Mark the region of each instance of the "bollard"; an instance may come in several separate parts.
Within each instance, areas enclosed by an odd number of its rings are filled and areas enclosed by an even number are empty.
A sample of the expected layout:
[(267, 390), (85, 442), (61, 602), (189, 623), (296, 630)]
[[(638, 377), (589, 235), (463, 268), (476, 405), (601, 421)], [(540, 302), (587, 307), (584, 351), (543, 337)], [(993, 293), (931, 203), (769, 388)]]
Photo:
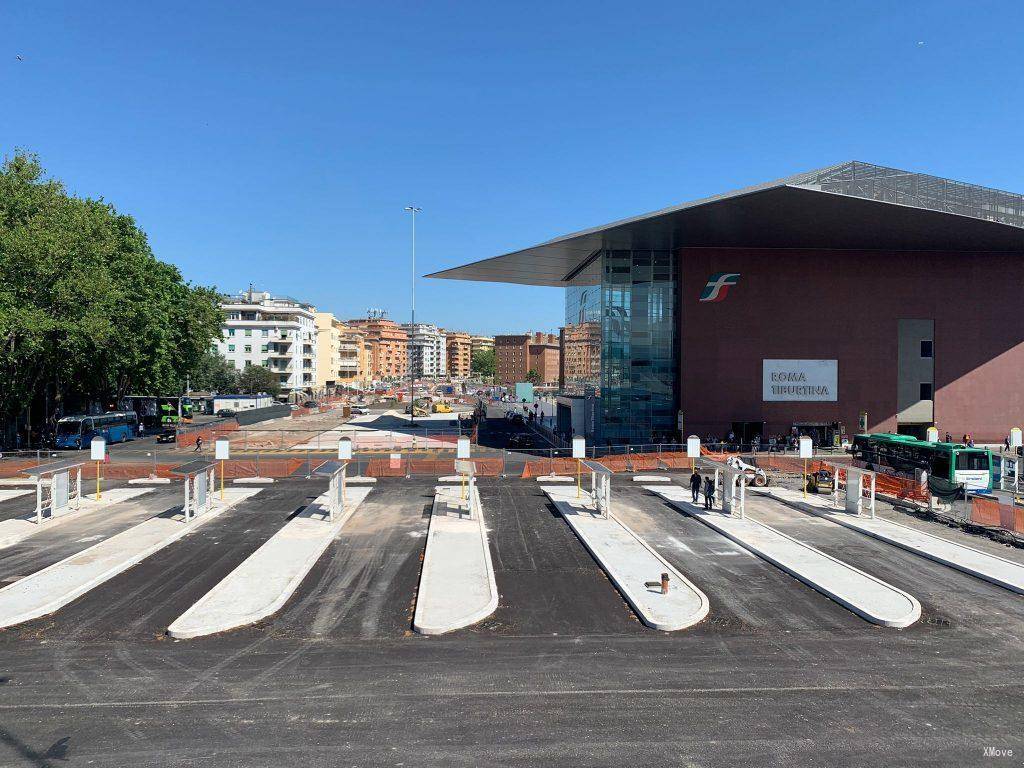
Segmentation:
[(660, 592), (664, 595), (669, 593), (669, 573), (662, 573), (661, 576), (660, 581), (655, 581), (645, 582), (645, 587), (649, 588), (660, 587)]

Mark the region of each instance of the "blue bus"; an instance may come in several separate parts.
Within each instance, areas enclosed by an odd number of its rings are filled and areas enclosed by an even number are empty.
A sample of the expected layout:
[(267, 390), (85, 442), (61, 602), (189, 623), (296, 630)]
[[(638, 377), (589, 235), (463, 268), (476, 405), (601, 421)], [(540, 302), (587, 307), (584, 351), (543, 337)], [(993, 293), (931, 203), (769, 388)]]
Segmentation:
[(57, 448), (81, 449), (88, 447), (94, 437), (103, 437), (108, 444), (133, 440), (138, 434), (138, 416), (133, 412), (115, 411), (96, 415), (78, 415), (61, 418), (57, 423), (55, 444)]

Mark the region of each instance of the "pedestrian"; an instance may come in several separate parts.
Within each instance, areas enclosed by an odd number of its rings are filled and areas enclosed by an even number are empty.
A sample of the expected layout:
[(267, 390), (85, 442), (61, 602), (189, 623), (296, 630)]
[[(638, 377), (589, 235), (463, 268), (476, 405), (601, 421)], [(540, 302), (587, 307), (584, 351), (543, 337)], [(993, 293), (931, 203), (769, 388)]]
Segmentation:
[(945, 433), (945, 437), (944, 442), (948, 443), (952, 443), (952, 435), (947, 430)]
[(202, 436), (197, 436), (195, 446), (194, 452), (201, 452), (203, 443), (203, 440)]
[(712, 509), (714, 503), (715, 487), (714, 480), (709, 476), (704, 479), (704, 507), (709, 510)]
[(692, 496), (692, 501), (695, 505), (699, 500), (699, 496), (702, 483), (702, 479), (697, 470), (694, 467), (690, 480), (690, 485)]

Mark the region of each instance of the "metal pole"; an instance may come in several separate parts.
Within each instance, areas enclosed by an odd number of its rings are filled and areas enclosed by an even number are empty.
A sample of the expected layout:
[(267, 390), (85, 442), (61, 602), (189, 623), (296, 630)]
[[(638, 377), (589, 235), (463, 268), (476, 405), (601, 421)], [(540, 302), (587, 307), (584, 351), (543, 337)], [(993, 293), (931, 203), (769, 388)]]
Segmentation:
[(414, 426), (415, 411), (414, 402), (414, 370), (412, 364), (412, 336), (415, 332), (415, 296), (416, 278), (415, 267), (416, 245), (416, 215), (422, 209), (415, 206), (406, 206), (405, 210), (412, 214), (411, 238), (411, 320), (410, 337), (407, 342), (407, 364), (409, 368), (409, 388), (410, 426)]

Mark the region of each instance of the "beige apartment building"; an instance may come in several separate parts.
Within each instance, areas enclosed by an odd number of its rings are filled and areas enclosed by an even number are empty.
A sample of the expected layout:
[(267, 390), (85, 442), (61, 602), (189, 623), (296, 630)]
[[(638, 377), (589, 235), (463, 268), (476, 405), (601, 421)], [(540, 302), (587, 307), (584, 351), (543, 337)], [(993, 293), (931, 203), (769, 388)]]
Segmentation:
[(369, 359), (366, 335), (360, 330), (349, 326), (328, 312), (316, 312), (317, 341), (317, 389), (329, 391), (337, 387), (365, 384), (369, 376)]
[(371, 317), (347, 321), (347, 325), (364, 334), (369, 347), (369, 378), (377, 380), (404, 378), (408, 371), (408, 334), (404, 329), (393, 321), (383, 317)]
[(540, 383), (547, 385), (556, 385), (559, 379), (560, 367), (560, 341), (557, 335), (538, 332), (524, 334), (494, 336), (497, 366), (495, 375), (499, 384), (509, 386), (521, 382), (526, 382), (529, 371), (534, 370), (540, 375)]
[(495, 345), (494, 337), (478, 335), (471, 336), (471, 355), (475, 355), (478, 351), (493, 350)]
[(448, 375), (452, 378), (465, 378), (470, 376), (471, 371), (472, 337), (469, 333), (461, 331), (446, 331), (447, 343), (447, 359)]

